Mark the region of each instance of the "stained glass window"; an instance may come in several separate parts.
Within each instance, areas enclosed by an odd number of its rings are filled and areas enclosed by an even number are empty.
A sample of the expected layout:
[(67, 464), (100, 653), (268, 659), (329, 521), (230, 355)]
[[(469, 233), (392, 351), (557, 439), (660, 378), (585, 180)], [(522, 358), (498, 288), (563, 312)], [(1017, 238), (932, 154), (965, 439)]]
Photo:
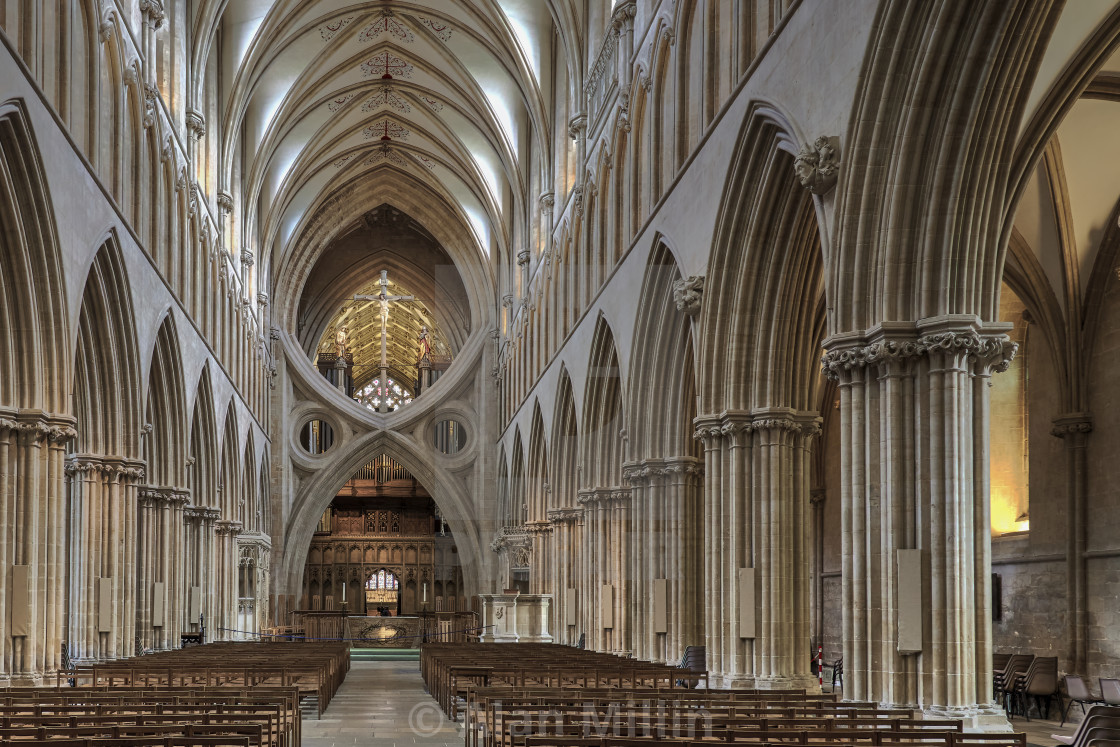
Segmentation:
[(399, 585), (397, 577), (392, 572), (382, 569), (371, 575), (367, 581), (366, 588), (369, 590), (399, 590)]
[(388, 387), (382, 388), (379, 378), (375, 378), (368, 384), (355, 392), (355, 399), (368, 408), (375, 411), (380, 411), (383, 397), (387, 400), (387, 409), (391, 411), (402, 405), (413, 402), (413, 394), (407, 389), (402, 387), (391, 378), (387, 378)]

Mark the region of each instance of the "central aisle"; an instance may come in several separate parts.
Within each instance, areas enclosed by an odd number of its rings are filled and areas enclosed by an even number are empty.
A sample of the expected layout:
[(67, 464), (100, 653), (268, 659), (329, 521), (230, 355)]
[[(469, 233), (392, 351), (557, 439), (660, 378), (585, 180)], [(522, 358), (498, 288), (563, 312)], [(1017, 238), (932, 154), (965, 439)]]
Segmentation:
[(384, 661), (353, 661), (350, 671), (321, 720), (305, 719), (302, 725), (303, 747), (324, 747), (360, 745), (424, 745), (459, 747), (464, 743), (460, 725), (448, 721), (435, 701), (425, 691), (416, 662)]

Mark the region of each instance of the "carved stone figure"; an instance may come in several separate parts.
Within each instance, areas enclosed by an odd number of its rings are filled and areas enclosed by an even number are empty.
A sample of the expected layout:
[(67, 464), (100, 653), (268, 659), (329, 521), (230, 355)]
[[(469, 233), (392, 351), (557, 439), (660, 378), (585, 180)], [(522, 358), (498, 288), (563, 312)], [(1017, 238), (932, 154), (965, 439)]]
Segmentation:
[(417, 340), (418, 363), (423, 361), (426, 356), (430, 358), (431, 348), (429, 334), (428, 330), (426, 326), (422, 326), (420, 334)]
[(820, 136), (811, 144), (805, 143), (793, 164), (800, 183), (814, 194), (823, 195), (830, 191), (836, 184), (839, 164), (836, 138)]
[(336, 342), (336, 350), (339, 358), (343, 358), (347, 354), (348, 338), (348, 329), (346, 326), (342, 326), (337, 331), (335, 340)]
[(694, 317), (701, 309), (701, 298), (704, 287), (705, 276), (689, 276), (688, 278), (675, 281), (673, 285), (673, 297), (677, 310)]

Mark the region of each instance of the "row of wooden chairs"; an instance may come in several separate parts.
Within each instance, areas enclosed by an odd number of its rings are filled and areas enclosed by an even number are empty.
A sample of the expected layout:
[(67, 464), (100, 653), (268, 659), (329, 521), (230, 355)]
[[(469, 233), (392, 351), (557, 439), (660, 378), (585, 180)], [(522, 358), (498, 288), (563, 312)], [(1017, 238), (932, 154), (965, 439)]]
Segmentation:
[[(920, 747), (1026, 747), (1025, 735), (990, 735), (979, 735), (950, 732), (925, 732), (919, 735), (903, 733), (875, 732), (878, 741), (850, 741), (847, 735), (829, 736), (812, 734), (809, 741), (795, 741), (779, 739), (748, 742), (751, 747), (790, 747), (794, 745), (806, 745), (810, 747)], [(711, 747), (719, 742), (711, 739), (695, 740), (684, 738), (677, 739), (671, 736), (659, 738), (654, 742), (647, 738), (609, 737), (571, 737), (533, 736), (526, 739), (526, 747), (646, 747), (654, 743), (668, 744), (680, 747)]]
[(177, 650), (157, 652), (139, 657), (86, 665), (59, 672), (58, 685), (125, 687), (131, 686), (192, 688), (201, 687), (231, 687), (252, 688), (266, 686), (297, 687), (303, 699), (313, 699), (320, 716), (343, 681), (350, 666), (349, 647), (338, 643), (291, 643), (219, 642)]
[(421, 648), (421, 674), (428, 690), (451, 720), (457, 720), (460, 707), (471, 687), (503, 686), (517, 688), (543, 687), (564, 688), (629, 688), (654, 690), (696, 687), (702, 682), (707, 686), (707, 673), (687, 670), (678, 667), (621, 658), (614, 655), (549, 644), (426, 643)]
[(178, 689), (104, 687), (42, 688), (12, 688), (0, 690), (0, 744), (61, 743), (66, 740), (91, 741), (96, 744), (224, 744), (258, 747), (298, 747), (301, 739), (299, 697), (297, 688), (222, 688), (186, 690)]
[[(529, 737), (545, 735), (568, 739), (610, 736), (653, 741), (702, 739), (721, 742), (784, 742), (793, 744), (826, 743), (876, 745), (905, 741), (948, 745), (948, 733), (963, 735), (952, 739), (1008, 747), (1024, 743), (1024, 735), (964, 735), (960, 720), (921, 718), (908, 709), (886, 709), (867, 704), (815, 701), (813, 705), (802, 709), (786, 700), (768, 700), (774, 693), (749, 693), (759, 699), (751, 701), (721, 697), (675, 699), (669, 691), (660, 698), (650, 698), (647, 691), (631, 691), (611, 698), (598, 693), (581, 696), (571, 692), (558, 692), (550, 699), (541, 693), (525, 698), (492, 690), (474, 692), (465, 725), (467, 747), (516, 747), (533, 744)], [(716, 695), (715, 691), (696, 695)]]
[[(715, 690), (680, 687), (677, 667), (668, 679), (641, 667), (664, 667), (561, 647), (527, 644), (438, 646), (423, 646), (421, 658), (425, 681), (450, 718), (455, 718), (460, 700), (465, 704), (464, 728), (466, 747), (598, 747), (630, 745), (742, 743), (752, 745), (833, 745), (847, 747), (1026, 747), (1024, 734), (965, 734), (961, 720), (927, 719), (909, 709), (889, 709), (872, 702), (839, 701), (836, 694), (807, 693), (803, 690)], [(579, 674), (592, 669), (592, 676)]]

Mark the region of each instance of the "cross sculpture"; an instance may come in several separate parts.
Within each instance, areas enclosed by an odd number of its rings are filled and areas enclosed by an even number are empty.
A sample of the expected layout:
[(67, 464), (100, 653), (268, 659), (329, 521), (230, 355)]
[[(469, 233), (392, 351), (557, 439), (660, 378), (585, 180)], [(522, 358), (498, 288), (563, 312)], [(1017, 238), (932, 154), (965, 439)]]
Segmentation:
[(387, 413), (388, 375), (387, 344), (387, 324), (390, 301), (415, 301), (415, 296), (394, 296), (388, 295), (388, 287), (387, 270), (381, 270), (380, 275), (380, 293), (374, 296), (366, 295), (353, 295), (353, 301), (378, 301), (380, 305), (381, 335), (380, 377), (379, 381), (381, 390), (379, 409), (380, 413)]

